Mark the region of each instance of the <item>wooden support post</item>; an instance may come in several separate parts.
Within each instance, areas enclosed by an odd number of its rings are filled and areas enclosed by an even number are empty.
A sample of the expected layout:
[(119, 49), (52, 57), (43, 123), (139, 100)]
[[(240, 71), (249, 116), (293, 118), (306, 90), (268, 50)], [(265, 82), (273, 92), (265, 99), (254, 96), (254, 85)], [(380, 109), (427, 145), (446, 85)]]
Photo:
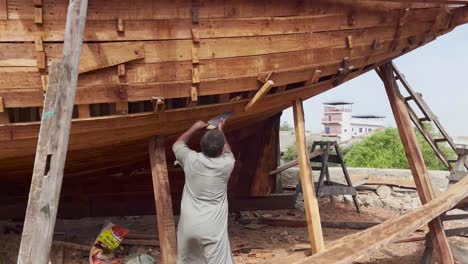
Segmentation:
[(259, 101), (263, 96), (267, 94), (269, 90), (273, 87), (274, 83), (272, 80), (267, 80), (263, 85), (255, 94), (254, 96), (245, 107), (245, 111), (248, 111), (252, 109), (253, 105)]
[(318, 201), (314, 189), (312, 178), (311, 168), (306, 145), (305, 130), (303, 105), (301, 99), (297, 99), (293, 103), (294, 125), (295, 123), (296, 142), (300, 172), (301, 184), (304, 197), (304, 207), (305, 207), (308, 230), (312, 253), (318, 253), (324, 251), (325, 249), (320, 219)]
[(165, 152), (165, 145), (163, 137), (152, 137), (149, 143), (149, 150), (154, 191), (156, 208), (158, 231), (161, 251), (162, 263), (165, 264), (175, 264), (177, 259), (177, 250), (175, 226), (174, 221), (170, 189)]
[[(44, 264), (48, 263), (57, 213), (67, 151), (79, 69), (81, 51), (88, 1), (84, 0), (73, 0), (69, 4), (65, 30), (62, 61), (58, 70), (51, 71), (46, 97), (46, 103), (42, 117), (41, 125), (32, 180), (25, 221), (18, 258), (18, 264)], [(55, 82), (56, 88), (56, 95), (53, 94), (55, 89), (51, 89)], [(47, 110), (47, 103), (51, 103), (51, 107)]]
[[(411, 121), (407, 107), (404, 99), (400, 93), (393, 73), (393, 67), (391, 62), (379, 67), (379, 74), (384, 83), (386, 91), (395, 119), (405, 151), (414, 179), (420, 199), (422, 204), (426, 204), (435, 197), (430, 181), (427, 168), (424, 161)], [(439, 259), (440, 263), (453, 263), (453, 258), (444, 230), (441, 219), (436, 217), (429, 225), (432, 240)]]

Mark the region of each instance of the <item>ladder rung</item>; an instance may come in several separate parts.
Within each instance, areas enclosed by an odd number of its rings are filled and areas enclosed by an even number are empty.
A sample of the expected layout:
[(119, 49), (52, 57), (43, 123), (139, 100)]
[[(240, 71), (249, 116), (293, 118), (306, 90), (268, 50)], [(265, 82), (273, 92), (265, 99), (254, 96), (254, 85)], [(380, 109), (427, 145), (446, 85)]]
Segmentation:
[(450, 163), (456, 163), (458, 161), (456, 160), (452, 160), (454, 159), (450, 160), (446, 160)]
[(431, 120), (427, 117), (422, 117), (424, 118), (419, 118), (420, 122), (429, 121)]
[(449, 141), (445, 138), (435, 138), (434, 141), (436, 143), (440, 142), (444, 142)]
[(413, 100), (415, 99), (411, 96), (406, 97), (404, 98), (406, 102), (411, 101), (409, 100)]

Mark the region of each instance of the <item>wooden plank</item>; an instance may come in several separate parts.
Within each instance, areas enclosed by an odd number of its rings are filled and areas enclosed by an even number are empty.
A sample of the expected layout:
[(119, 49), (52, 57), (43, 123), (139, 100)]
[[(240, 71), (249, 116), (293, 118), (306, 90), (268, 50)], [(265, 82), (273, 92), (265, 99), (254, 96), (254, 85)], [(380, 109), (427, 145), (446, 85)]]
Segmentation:
[[(345, 56), (350, 55), (344, 48), (307, 50), (288, 53), (274, 54), (232, 59), (205, 60), (200, 66), (200, 77), (211, 83), (213, 78), (222, 78), (243, 77), (247, 75), (256, 75), (261, 72), (275, 70), (274, 75), (275, 82), (281, 85), (298, 80), (308, 80), (317, 68), (322, 67), (322, 76), (336, 73), (336, 64)], [(187, 69), (192, 67), (192, 62), (172, 62), (145, 64), (128, 63), (126, 81), (130, 86), (134, 83), (164, 82), (188, 80), (192, 77)], [(34, 73), (33, 68), (15, 68), (10, 71), (0, 73), (0, 89), (33, 88), (37, 87), (39, 82), (39, 73)], [(108, 85), (120, 83), (113, 69), (99, 71), (99, 73), (88, 74), (80, 76), (79, 86)], [(364, 65), (369, 55), (369, 45), (355, 48), (353, 52), (354, 56), (352, 60), (354, 65)], [(384, 53), (372, 54), (372, 58), (378, 57)], [(281, 65), (280, 69), (276, 70), (278, 66), (274, 65)], [(36, 67), (35, 62), (32, 66)]]
[(364, 255), (368, 255), (382, 248), (389, 243), (406, 237), (419, 228), (455, 206), (455, 205), (468, 196), (468, 192), (464, 191), (468, 188), (468, 178), (465, 178), (450, 189), (424, 205), (410, 212), (400, 216), (391, 218), (383, 223), (361, 232), (346, 236), (338, 240), (331, 243), (326, 251), (320, 254), (306, 258), (307, 259), (293, 263), (297, 264), (346, 263), (350, 263), (357, 258)]
[(46, 53), (43, 51), (39, 51), (41, 52), (36, 52), (37, 66), (37, 67), (39, 70), (43, 70), (46, 69)]
[[(314, 15), (332, 14), (342, 11), (347, 13), (353, 10), (368, 10), (377, 12), (382, 11), (397, 10), (403, 8), (413, 9), (414, 8), (428, 8), (436, 6), (435, 4), (419, 3), (378, 2), (366, 1), (350, 3), (350, 0), (342, 0), (334, 1), (332, 5), (318, 4), (314, 2), (307, 2), (299, 4), (294, 1), (287, 2), (276, 0), (268, 2), (263, 1), (255, 4), (245, 0), (230, 2), (223, 3), (219, 1), (204, 2), (199, 9), (200, 24), (203, 18), (249, 18), (261, 16), (268, 17), (276, 17)], [(140, 20), (153, 19), (182, 18), (191, 19), (191, 1), (159, 1), (155, 2), (142, 0), (137, 0), (128, 2), (124, 2), (117, 0), (100, 0), (90, 3), (89, 20), (114, 20), (120, 17), (125, 20), (130, 19), (136, 19)], [(31, 0), (9, 0), (8, 13), (9, 11), (9, 19), (26, 19), (31, 17), (32, 11), (25, 7), (32, 6)], [(66, 16), (66, 2), (50, 2), (44, 1), (44, 6), (48, 12), (46, 12), (46, 19), (60, 19), (64, 20)]]
[[(407, 107), (404, 99), (399, 92), (393, 73), (393, 67), (391, 63), (387, 63), (379, 68), (381, 78), (382, 78), (398, 128), (399, 132), (414, 179), (420, 199), (422, 204), (425, 204), (435, 197), (431, 184), (427, 169), (414, 131), (411, 122)], [(435, 218), (429, 225), (432, 239), (436, 252), (441, 263), (453, 263), (453, 258), (440, 218)]]
[(144, 49), (143, 48), (143, 44), (139, 43), (99, 43), (99, 50), (93, 50), (88, 46), (84, 45), (80, 65), (80, 73), (83, 73), (116, 65), (135, 60), (140, 59), (145, 57)]
[(53, 63), (50, 68), (50, 77), (44, 104), (41, 124), (38, 138), (36, 154), (34, 164), (33, 176), (32, 177), (28, 205), (23, 230), (18, 260), (25, 261), (22, 263), (31, 263), (32, 260), (30, 255), (33, 247), (33, 237), (36, 226), (36, 221), (35, 219), (39, 213), (40, 204), (39, 201), (42, 190), (42, 185), (45, 174), (45, 169), (48, 163), (47, 159), (48, 149), (49, 133), (53, 131), (53, 117), (49, 117), (55, 107), (58, 87), (58, 77), (62, 68), (57, 63)]
[[(301, 218), (289, 216), (282, 216), (278, 217), (262, 217), (258, 219), (258, 223), (279, 227), (307, 227), (307, 222), (305, 218)], [(321, 223), (322, 227), (327, 228), (353, 229), (366, 229), (382, 223), (380, 222), (363, 222), (341, 221), (334, 221), (322, 220)], [(309, 249), (310, 249), (310, 244), (307, 244)]]
[[(261, 36), (214, 39), (204, 39), (200, 41), (199, 56), (200, 59), (228, 58), (259, 55), (323, 48), (346, 48), (347, 52), (354, 52), (353, 49), (348, 49), (346, 43), (346, 35), (352, 35), (354, 40), (354, 46), (370, 45), (377, 35), (382, 40), (394, 40), (394, 27), (385, 27), (383, 28), (374, 28), (363, 30), (354, 30), (350, 32), (339, 31), (333, 32), (320, 32), (313, 34), (308, 33), (289, 35)], [(172, 61), (192, 61), (192, 56), (191, 49), (193, 45), (192, 40), (169, 40), (167, 41), (150, 41), (129, 43), (125, 42), (111, 43), (88, 43), (84, 45), (84, 55), (87, 50), (94, 51), (94, 55), (99, 55), (99, 49), (107, 47), (117, 49), (122, 45), (133, 45), (144, 44), (145, 59), (141, 62), (148, 63), (152, 63)], [(21, 58), (27, 59), (29, 54), (26, 51), (30, 49), (30, 44), (18, 44), (2, 43), (0, 46), (0, 51), (5, 52), (4, 49), (8, 49), (11, 53), (4, 59), (0, 60), (0, 65), (5, 66), (29, 66), (27, 61), (17, 60)], [(417, 34), (423, 34), (425, 30), (429, 30), (432, 24), (428, 22), (409, 24), (401, 30), (401, 38)], [(47, 43), (45, 46), (48, 57), (54, 60), (61, 58), (61, 53), (62, 45), (55, 43)], [(13, 62), (9, 57), (17, 59)], [(237, 49), (231, 49), (234, 45)]]
[(308, 233), (311, 245), (312, 253), (318, 253), (325, 250), (321, 225), (320, 224), (320, 216), (319, 212), (318, 201), (316, 197), (312, 180), (312, 175), (306, 144), (305, 134), (304, 113), (301, 99), (298, 99), (293, 102), (294, 123), (295, 125), (296, 141), (301, 181), (304, 198), (304, 207), (306, 212), (306, 216), (308, 228)]
[[(87, 0), (78, 0), (70, 2), (68, 10), (63, 57), (61, 65), (62, 70), (57, 78), (57, 98), (55, 108), (42, 115), (43, 123), (52, 117), (54, 121), (51, 128), (53, 132), (49, 138), (48, 133), (43, 135), (48, 138), (41, 147), (48, 149), (40, 152), (40, 161), (35, 168), (41, 170), (41, 174), (32, 174), (38, 177), (44, 176), (42, 183), (42, 189), (32, 189), (28, 205), (27, 213), (32, 210), (28, 216), (33, 219), (25, 222), (24, 230), (26, 236), (22, 237), (18, 262), (23, 264), (34, 263), (44, 264), (48, 262), (52, 241), (60, 194), (68, 145), (79, 67), (83, 32), (86, 20), (86, 13), (88, 4)], [(32, 200), (32, 208), (28, 207)], [(40, 179), (32, 180), (40, 182)], [(45, 165), (50, 163), (50, 167)]]
[(416, 188), (416, 186), (413, 179), (400, 178), (394, 177), (382, 177), (371, 175), (353, 175), (352, 177), (351, 175), (352, 182), (359, 182), (364, 180), (366, 183), (364, 184), (375, 185), (387, 185), (400, 187), (411, 188)]
[[(285, 170), (295, 166), (299, 164), (298, 159), (291, 161), (282, 165), (269, 173), (269, 175), (273, 175), (281, 172)], [(323, 150), (322, 149), (318, 149), (309, 154), (309, 159), (312, 159), (319, 156), (323, 154)]]
[(152, 175), (156, 208), (157, 222), (159, 238), (161, 250), (162, 263), (167, 264), (175, 264), (177, 257), (177, 249), (176, 236), (170, 189), (167, 169), (164, 139), (163, 137), (153, 137), (149, 143), (149, 151), (152, 170)]
[(257, 102), (260, 101), (263, 96), (267, 94), (270, 89), (274, 86), (274, 82), (270, 80), (267, 80), (263, 85), (255, 94), (253, 98), (249, 101), (245, 108), (245, 111), (250, 111)]
[[(152, 113), (107, 118), (95, 120), (83, 120), (75, 123), (71, 134), (77, 139), (71, 142), (70, 149), (75, 150), (86, 148), (95, 148), (149, 137), (155, 133), (178, 133), (183, 127), (188, 126), (190, 122), (193, 123), (193, 118), (200, 119), (208, 119), (212, 117), (213, 111), (231, 111), (240, 112), (232, 122), (233, 126), (236, 122), (242, 122), (248, 117), (256, 117), (262, 114), (273, 113), (289, 107), (288, 101), (293, 100), (299, 96), (306, 98), (316, 95), (328, 90), (333, 86), (333, 79), (311, 86), (307, 86), (284, 92), (280, 94), (267, 95), (265, 99), (265, 103), (251, 112), (244, 112), (242, 111), (247, 100), (245, 99), (227, 103), (221, 106), (217, 104), (188, 109), (178, 109), (167, 112), (167, 118), (171, 120), (170, 124), (164, 123), (160, 120), (155, 120)], [(18, 155), (31, 155), (35, 154), (31, 150), (37, 142), (37, 134), (40, 127), (36, 124), (30, 124), (26, 126), (6, 127), (0, 127), (0, 158), (14, 157)], [(363, 73), (359, 71), (351, 74), (346, 79), (351, 79)], [(12, 135), (14, 139), (15, 149), (8, 148), (7, 146), (13, 143), (11, 141)], [(118, 131), (131, 131), (131, 133), (115, 133)], [(134, 129), (138, 127), (147, 127), (151, 129)], [(181, 115), (181, 111), (187, 113)]]
[[(382, 21), (381, 14), (372, 12), (364, 12), (356, 14), (356, 24), (348, 27), (347, 20), (347, 13), (341, 11), (325, 15), (315, 15), (280, 17), (273, 19), (266, 17), (257, 17), (246, 19), (236, 18), (214, 19), (203, 19), (199, 21), (206, 27), (199, 27), (200, 38), (215, 38), (249, 36), (295, 34), (299, 33), (329, 31), (336, 30), (338, 24), (340, 29), (357, 29), (388, 26), (395, 24), (398, 18), (398, 12), (390, 11), (385, 14), (386, 20)], [(190, 19), (176, 19), (172, 17), (164, 20), (157, 19), (139, 20), (131, 18), (125, 20), (125, 34), (120, 34), (116, 29), (116, 19), (95, 21), (87, 26), (84, 35), (84, 41), (117, 41), (188, 39), (192, 38), (190, 30), (192, 24)], [(0, 33), (0, 41), (32, 41), (33, 34), (42, 33), (41, 28), (36, 27), (33, 21), (25, 19), (19, 20), (12, 19), (0, 22), (0, 24), (4, 23), (5, 27)], [(64, 20), (48, 19), (48, 34), (44, 34), (44, 41), (63, 41)], [(435, 7), (431, 9), (413, 9), (409, 11), (409, 17), (412, 22), (433, 22), (438, 11)], [(6, 20), (6, 11), (4, 15)]]

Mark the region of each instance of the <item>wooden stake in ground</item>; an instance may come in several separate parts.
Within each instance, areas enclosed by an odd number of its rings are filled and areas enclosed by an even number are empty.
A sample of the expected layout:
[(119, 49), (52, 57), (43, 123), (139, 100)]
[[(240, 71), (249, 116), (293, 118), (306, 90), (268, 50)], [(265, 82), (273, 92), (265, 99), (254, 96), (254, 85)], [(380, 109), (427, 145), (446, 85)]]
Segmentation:
[[(68, 8), (62, 61), (59, 68), (51, 71), (50, 79), (46, 97), (46, 104), (42, 118), (34, 169), (22, 239), (18, 259), (18, 264), (44, 264), (48, 263), (60, 195), (70, 130), (78, 76), (82, 42), (87, 10), (87, 0), (71, 0)], [(51, 87), (56, 84), (56, 89)]]
[(312, 178), (311, 168), (306, 145), (304, 116), (302, 100), (298, 99), (293, 102), (293, 108), (295, 129), (298, 158), (302, 189), (304, 197), (304, 204), (308, 229), (309, 237), (311, 244), (312, 253), (317, 253), (322, 252), (325, 248), (324, 244), (319, 212), (318, 201), (315, 194)]
[(175, 264), (177, 259), (177, 250), (175, 226), (174, 221), (172, 205), (166, 160), (164, 138), (162, 137), (154, 137), (150, 140), (149, 147), (149, 151), (152, 170), (152, 175), (157, 215), (157, 222), (160, 244), (162, 260), (162, 264)]
[[(378, 72), (384, 83), (387, 94), (395, 119), (403, 145), (415, 182), (418, 193), (422, 204), (425, 204), (436, 197), (431, 185), (427, 169), (414, 131), (405, 101), (399, 91), (393, 72), (393, 67), (391, 62), (379, 67)], [(430, 232), (434, 247), (440, 263), (454, 263), (453, 258), (444, 230), (441, 219), (437, 217), (429, 223)]]

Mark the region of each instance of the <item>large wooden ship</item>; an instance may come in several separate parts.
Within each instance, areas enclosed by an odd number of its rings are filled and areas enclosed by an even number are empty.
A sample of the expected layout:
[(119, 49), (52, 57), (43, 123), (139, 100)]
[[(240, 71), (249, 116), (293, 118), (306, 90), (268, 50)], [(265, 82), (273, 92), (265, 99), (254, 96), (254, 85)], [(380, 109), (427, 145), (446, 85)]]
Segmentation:
[[(148, 139), (156, 135), (167, 136), (166, 145), (169, 165), (174, 159), (170, 147), (176, 135), (186, 129), (196, 120), (207, 120), (219, 113), (235, 111), (226, 128), (237, 162), (229, 186), (231, 197), (265, 196), (278, 190), (277, 181), (268, 174), (277, 167), (279, 116), (297, 98), (308, 99), (427, 43), (468, 21), (468, 10), (463, 1), (411, 1), (293, 0), (238, 0), (234, 1), (214, 0), (90, 0), (88, 10), (73, 119), (59, 214), (63, 216), (75, 216), (117, 214), (137, 214), (147, 211), (154, 211), (152, 186), (149, 174)], [(25, 212), (50, 64), (61, 59), (68, 0), (0, 0), (0, 217), (22, 217)], [(169, 169), (173, 199), (179, 199), (183, 182), (183, 170), (170, 165)], [(248, 112), (243, 108), (267, 80), (274, 81), (274, 88)], [(163, 100), (165, 107), (155, 107), (154, 100)]]

